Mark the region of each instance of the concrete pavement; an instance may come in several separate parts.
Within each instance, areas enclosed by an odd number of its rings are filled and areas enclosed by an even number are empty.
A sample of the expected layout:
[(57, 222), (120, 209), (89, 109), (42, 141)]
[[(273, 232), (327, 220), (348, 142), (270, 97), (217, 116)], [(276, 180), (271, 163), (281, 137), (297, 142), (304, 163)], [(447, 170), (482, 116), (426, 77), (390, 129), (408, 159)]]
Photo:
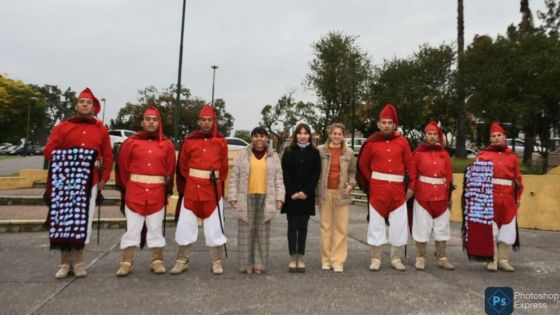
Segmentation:
[[(236, 240), (237, 222), (227, 214), (226, 231), (230, 256), (225, 260), (225, 274), (216, 277), (210, 273), (209, 254), (204, 245), (202, 230), (191, 257), (191, 263), (188, 272), (177, 276), (152, 274), (149, 270), (150, 254), (148, 250), (137, 251), (133, 273), (126, 278), (117, 278), (114, 274), (120, 260), (119, 238), (124, 231), (113, 229), (102, 231), (100, 246), (94, 243), (88, 247), (86, 256), (89, 274), (85, 279), (54, 280), (59, 253), (48, 249), (48, 237), (46, 233), (0, 233), (0, 297), (2, 314), (70, 314), (78, 312), (84, 314), (161, 314), (293, 314), (297, 313), (330, 314), (387, 314), (484, 314), (484, 289), (489, 286), (507, 286), (519, 293), (560, 293), (560, 233), (521, 230), (521, 252), (512, 254), (511, 261), (516, 269), (514, 273), (484, 271), (484, 264), (468, 261), (461, 247), (460, 226), (453, 223), (448, 257), (457, 266), (455, 271), (446, 271), (435, 267), (433, 255), (433, 240), (430, 244), (427, 271), (416, 271), (413, 266), (415, 253), (413, 246), (408, 246), (407, 271), (402, 273), (389, 268), (388, 247), (384, 251), (382, 271), (369, 272), (369, 251), (365, 241), (367, 226), (364, 206), (351, 206), (348, 262), (342, 275), (321, 270), (319, 216), (313, 217), (309, 224), (306, 260), (309, 270), (304, 274), (291, 274), (287, 272), (288, 259), (285, 216), (273, 220), (270, 259), (267, 272), (261, 276), (240, 274), (236, 259)], [(166, 266), (168, 270), (172, 267), (177, 247), (173, 240), (175, 230), (167, 229)], [(546, 300), (547, 310), (515, 310), (520, 314), (560, 314), (560, 301)]]

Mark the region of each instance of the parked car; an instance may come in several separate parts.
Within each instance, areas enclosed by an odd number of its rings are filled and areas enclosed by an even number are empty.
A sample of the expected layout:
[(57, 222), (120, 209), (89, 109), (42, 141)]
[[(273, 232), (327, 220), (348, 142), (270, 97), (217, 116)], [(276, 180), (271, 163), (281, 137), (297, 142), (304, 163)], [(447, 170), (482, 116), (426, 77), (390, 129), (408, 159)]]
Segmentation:
[(10, 154), (8, 152), (12, 149), (18, 146), (16, 145), (7, 145), (1, 148), (0, 149), (0, 154), (2, 155), (6, 155)]
[(15, 145), (11, 147), (7, 153), (9, 155), (26, 155), (26, 152), (24, 144), (19, 144), (21, 145)]
[[(362, 146), (366, 141), (368, 139), (364, 138), (354, 138), (354, 155), (357, 156)], [(350, 138), (345, 138), (345, 145), (350, 148), (352, 148), (352, 139)]]
[(42, 155), (44, 151), (44, 146), (39, 145), (35, 145), (33, 148), (33, 154), (36, 155)]
[[(525, 143), (524, 140), (515, 138), (515, 151), (516, 155), (521, 156), (523, 156), (524, 152), (524, 147)], [(540, 152), (544, 152), (543, 148), (537, 145), (533, 146), (533, 151), (537, 153)], [(513, 139), (509, 138), (507, 139), (506, 140), (507, 146), (513, 149)]]
[(7, 154), (8, 149), (12, 146), (14, 146), (10, 143), (1, 143), (0, 146), (0, 155), (4, 155)]
[(115, 147), (113, 146), (118, 143), (119, 144), (123, 142), (129, 137), (135, 134), (136, 132), (130, 130), (120, 129), (116, 129), (114, 130), (110, 130), (109, 133), (111, 143), (111, 147)]
[(245, 148), (249, 143), (242, 139), (234, 137), (226, 137), (227, 142), (228, 146), (228, 150), (239, 150)]

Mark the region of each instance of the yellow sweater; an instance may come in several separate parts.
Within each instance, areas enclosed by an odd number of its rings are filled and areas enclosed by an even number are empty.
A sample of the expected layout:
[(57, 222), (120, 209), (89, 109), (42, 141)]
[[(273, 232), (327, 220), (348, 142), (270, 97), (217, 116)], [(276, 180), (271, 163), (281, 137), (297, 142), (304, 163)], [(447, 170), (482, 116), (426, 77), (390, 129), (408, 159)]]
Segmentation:
[(267, 159), (266, 153), (260, 160), (255, 157), (254, 154), (251, 154), (250, 168), (249, 173), (248, 194), (266, 194), (267, 189), (266, 186), (266, 157)]

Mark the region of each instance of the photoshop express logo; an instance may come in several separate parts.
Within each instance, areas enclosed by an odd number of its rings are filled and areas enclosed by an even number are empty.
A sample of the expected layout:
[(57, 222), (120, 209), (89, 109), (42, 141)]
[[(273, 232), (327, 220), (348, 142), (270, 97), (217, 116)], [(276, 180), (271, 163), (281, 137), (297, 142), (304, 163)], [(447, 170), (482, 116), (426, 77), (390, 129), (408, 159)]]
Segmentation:
[(486, 314), (492, 315), (496, 315), (513, 314), (513, 289), (510, 287), (487, 287), (485, 290), (485, 310)]

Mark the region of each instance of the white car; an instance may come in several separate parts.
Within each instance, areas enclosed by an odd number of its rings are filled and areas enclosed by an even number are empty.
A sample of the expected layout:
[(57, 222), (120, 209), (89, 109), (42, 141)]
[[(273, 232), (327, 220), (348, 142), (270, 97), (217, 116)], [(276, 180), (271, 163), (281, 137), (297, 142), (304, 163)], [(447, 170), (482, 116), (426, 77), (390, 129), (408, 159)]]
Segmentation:
[(128, 130), (122, 129), (118, 129), (114, 130), (110, 130), (109, 133), (111, 143), (111, 147), (114, 147), (115, 144), (120, 144), (126, 140), (129, 137), (135, 134), (136, 132)]
[(226, 137), (227, 142), (229, 151), (234, 150), (239, 150), (243, 149), (247, 147), (249, 143), (242, 139), (234, 137)]
[[(523, 156), (524, 152), (524, 144), (525, 144), (524, 140), (515, 138), (515, 152), (517, 156)], [(537, 153), (541, 153), (545, 151), (544, 150), (543, 148), (537, 145), (536, 144), (533, 148), (533, 152)], [(509, 138), (507, 139), (506, 140), (507, 146), (513, 149), (513, 139)]]
[[(356, 157), (359, 153), (362, 146), (366, 141), (368, 139), (364, 138), (354, 138), (354, 154)], [(348, 148), (352, 148), (352, 139), (350, 138), (345, 138), (345, 144)]]

